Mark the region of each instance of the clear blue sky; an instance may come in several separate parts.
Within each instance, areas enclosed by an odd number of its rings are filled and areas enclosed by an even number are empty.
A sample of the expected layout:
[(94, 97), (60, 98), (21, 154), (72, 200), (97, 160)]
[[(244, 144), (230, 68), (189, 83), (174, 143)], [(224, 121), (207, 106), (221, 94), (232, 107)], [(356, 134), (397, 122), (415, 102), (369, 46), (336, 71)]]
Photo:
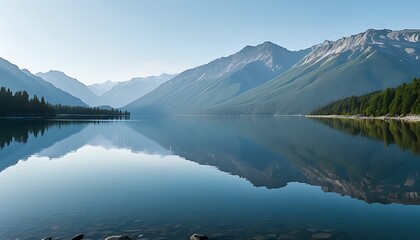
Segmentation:
[(247, 45), (256, 45), (268, 40), (291, 50), (306, 48), (326, 40), (333, 40), (360, 32), (370, 28), (381, 29), (386, 28), (391, 29), (420, 28), (420, 0), (395, 1), (383, 0), (379, 1), (357, 0), (348, 1), (326, 0), (196, 0), (150, 0), (145, 1), (103, 0), (0, 0), (0, 56), (32, 72), (47, 71), (51, 69), (63, 71), (87, 84), (109, 80), (127, 80), (136, 76), (158, 75), (163, 72), (173, 73), (204, 64), (219, 57), (230, 55)]

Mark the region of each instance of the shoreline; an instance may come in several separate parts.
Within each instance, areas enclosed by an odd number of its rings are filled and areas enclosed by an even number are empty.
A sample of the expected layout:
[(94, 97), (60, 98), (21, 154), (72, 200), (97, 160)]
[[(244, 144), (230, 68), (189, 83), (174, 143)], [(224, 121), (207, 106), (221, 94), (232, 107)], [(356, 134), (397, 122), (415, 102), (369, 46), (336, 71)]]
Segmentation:
[(106, 115), (104, 114), (100, 115), (90, 114), (56, 114), (56, 115), (34, 116), (0, 116), (0, 120), (68, 120), (77, 119), (75, 120), (84, 119), (99, 119), (97, 120), (106, 119), (120, 119), (125, 118), (129, 119), (131, 115)]
[(317, 118), (338, 119), (343, 119), (364, 120), (382, 120), (386, 121), (391, 120), (409, 122), (420, 122), (420, 115), (396, 116), (398, 117), (380, 116), (372, 116), (352, 115), (305, 115), (306, 118)]

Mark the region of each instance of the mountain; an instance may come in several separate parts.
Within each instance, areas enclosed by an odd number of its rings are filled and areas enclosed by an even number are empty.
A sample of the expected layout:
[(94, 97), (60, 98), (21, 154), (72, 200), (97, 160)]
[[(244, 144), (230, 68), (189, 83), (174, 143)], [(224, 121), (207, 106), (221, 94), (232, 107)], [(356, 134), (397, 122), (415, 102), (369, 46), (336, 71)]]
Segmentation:
[(152, 114), (173, 114), (192, 113), (199, 109), (206, 108), (213, 105), (222, 103), (232, 98), (250, 90), (284, 73), (294, 65), (308, 53), (310, 49), (298, 51), (291, 51), (270, 42), (266, 42), (257, 46), (247, 46), (237, 53), (226, 57), (220, 58), (209, 63), (183, 72), (174, 78), (160, 86), (151, 92), (124, 107), (133, 113)]
[(119, 83), (117, 82), (109, 81), (109, 80), (103, 83), (94, 83), (96, 84), (87, 85), (87, 86), (92, 92), (98, 96), (100, 96), (107, 92), (107, 91), (112, 90), (110, 89)]
[(52, 70), (45, 73), (39, 72), (41, 73), (36, 73), (36, 76), (40, 77), (46, 81), (52, 84), (56, 87), (71, 94), (72, 95), (80, 99), (89, 105), (94, 106), (101, 105), (97, 96), (85, 85), (76, 79), (68, 76), (64, 73), (59, 71)]
[(164, 73), (159, 76), (140, 77), (134, 78), (128, 81), (120, 82), (115, 85), (111, 89), (100, 96), (100, 100), (103, 105), (109, 105), (117, 108), (122, 107), (128, 104), (150, 92), (162, 84), (176, 76), (176, 74), (173, 75)]
[[(176, 75), (164, 74), (157, 76), (153, 76), (141, 78), (134, 78), (128, 81), (120, 82), (113, 82), (109, 81), (101, 84), (94, 84), (89, 87), (85, 85), (76, 79), (68, 76), (62, 72), (53, 70), (45, 73), (37, 73), (36, 75), (44, 79), (44, 80), (82, 100), (91, 106), (110, 106), (116, 108), (121, 107), (141, 97), (171, 78)], [(95, 91), (100, 93), (109, 88), (109, 90), (105, 92), (100, 96), (91, 91), (92, 87)]]
[(39, 77), (35, 76), (27, 70), (21, 70), (15, 65), (11, 63), (4, 59), (0, 58), (0, 85), (10, 89), (12, 92), (26, 90), (30, 96), (36, 95), (39, 97), (44, 97), (47, 102), (54, 104), (59, 104), (75, 106), (86, 106), (86, 104), (79, 99), (62, 90), (55, 87), (55, 86)]
[(304, 114), (329, 103), (353, 95), (361, 95), (391, 87), (395, 87), (416, 77), (420, 76), (420, 30), (403, 30), (399, 31), (383, 30), (369, 30), (365, 32), (342, 38), (336, 41), (326, 41), (315, 48), (292, 68), (281, 76), (210, 109), (208, 113), (223, 114)]

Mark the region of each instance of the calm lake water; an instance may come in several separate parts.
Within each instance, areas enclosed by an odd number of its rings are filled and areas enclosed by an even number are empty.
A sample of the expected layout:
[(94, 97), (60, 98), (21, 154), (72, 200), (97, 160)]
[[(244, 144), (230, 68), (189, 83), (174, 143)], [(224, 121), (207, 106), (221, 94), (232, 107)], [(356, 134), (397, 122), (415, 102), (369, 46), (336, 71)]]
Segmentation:
[(333, 239), (420, 239), (420, 124), (405, 124), (397, 122), (306, 119), (302, 117), (169, 117), (165, 118), (142, 118), (125, 121), (53, 121), (45, 122), (23, 121), (1, 121), (0, 129), (0, 239), (39, 239), (49, 236), (67, 238), (83, 232), (87, 239), (101, 239), (112, 234), (124, 234), (136, 239), (187, 239), (194, 233), (206, 234), (212, 239), (319, 239), (326, 237)]

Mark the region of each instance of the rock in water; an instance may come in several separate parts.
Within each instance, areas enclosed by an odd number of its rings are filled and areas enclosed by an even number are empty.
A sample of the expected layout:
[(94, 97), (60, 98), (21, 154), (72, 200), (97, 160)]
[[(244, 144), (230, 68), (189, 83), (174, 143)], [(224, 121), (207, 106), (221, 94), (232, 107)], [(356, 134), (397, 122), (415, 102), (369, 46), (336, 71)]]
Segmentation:
[(330, 238), (334, 235), (332, 233), (324, 232), (317, 232), (319, 233), (312, 234), (311, 239), (332, 239)]
[(198, 234), (193, 234), (190, 238), (190, 240), (208, 240), (208, 237), (204, 235)]
[(120, 236), (111, 236), (106, 238), (105, 240), (131, 240), (128, 236), (124, 236), (118, 235)]
[(84, 238), (84, 235), (82, 234), (80, 234), (75, 236), (70, 240), (80, 240)]

